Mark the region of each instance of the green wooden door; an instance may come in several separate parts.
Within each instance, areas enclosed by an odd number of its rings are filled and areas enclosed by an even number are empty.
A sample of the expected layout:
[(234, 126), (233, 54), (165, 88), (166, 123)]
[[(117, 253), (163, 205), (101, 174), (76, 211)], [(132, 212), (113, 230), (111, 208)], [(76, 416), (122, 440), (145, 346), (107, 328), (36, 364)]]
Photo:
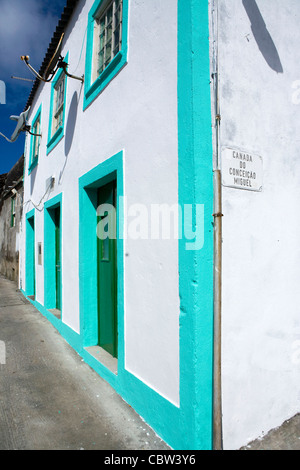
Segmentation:
[(32, 229), (32, 279), (33, 287), (32, 285), (33, 293), (32, 295), (35, 297), (36, 293), (36, 281), (35, 262), (35, 222), (34, 218), (31, 219)]
[(114, 357), (118, 355), (117, 313), (117, 268), (116, 264), (117, 260), (116, 251), (116, 216), (116, 183), (112, 182), (98, 189), (98, 214), (97, 218), (98, 270), (98, 323), (99, 345)]
[(30, 296), (35, 297), (36, 292), (35, 283), (36, 285), (35, 264), (35, 224), (34, 217), (32, 217), (27, 219), (26, 232), (26, 294)]
[(60, 207), (55, 208), (55, 215), (54, 213), (55, 219), (55, 260), (56, 266), (55, 264), (56, 284), (56, 309), (61, 310), (61, 254), (60, 231)]

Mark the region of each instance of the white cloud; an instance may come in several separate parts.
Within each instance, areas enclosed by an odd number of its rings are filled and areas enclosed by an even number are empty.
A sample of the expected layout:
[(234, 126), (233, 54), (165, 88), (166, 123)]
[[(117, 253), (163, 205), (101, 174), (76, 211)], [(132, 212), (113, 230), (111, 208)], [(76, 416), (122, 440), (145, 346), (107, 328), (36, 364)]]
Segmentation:
[(30, 62), (34, 68), (39, 69), (49, 44), (59, 18), (52, 13), (43, 11), (42, 8), (43, 2), (40, 0), (0, 0), (0, 78), (13, 75), (29, 76), (32, 77), (20, 59), (20, 55), (30, 55)]

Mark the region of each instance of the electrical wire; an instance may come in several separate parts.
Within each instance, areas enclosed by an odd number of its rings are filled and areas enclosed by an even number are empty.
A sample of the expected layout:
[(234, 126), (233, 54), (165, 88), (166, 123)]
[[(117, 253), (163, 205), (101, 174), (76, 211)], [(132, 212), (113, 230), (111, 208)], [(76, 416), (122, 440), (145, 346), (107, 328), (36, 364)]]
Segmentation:
[(48, 193), (49, 193), (52, 187), (51, 182), (50, 182), (49, 186), (44, 194), (40, 200), (38, 204), (36, 204), (30, 199), (23, 203), (22, 206), (24, 207), (26, 204), (31, 203), (34, 207), (36, 209), (40, 212), (42, 212), (44, 210), (44, 206), (40, 209), (39, 207)]
[(75, 69), (74, 68), (74, 73), (75, 73), (79, 65), (81, 58), (83, 50), (83, 48), (87, 32), (87, 28), (86, 26), (85, 32), (83, 38), (81, 49), (81, 50), (78, 62)]

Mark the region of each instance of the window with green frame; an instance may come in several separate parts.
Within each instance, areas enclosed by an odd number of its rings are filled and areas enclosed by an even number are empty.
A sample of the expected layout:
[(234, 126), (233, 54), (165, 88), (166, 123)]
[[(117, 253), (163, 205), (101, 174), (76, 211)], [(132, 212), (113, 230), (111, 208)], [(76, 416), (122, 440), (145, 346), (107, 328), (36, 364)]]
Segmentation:
[(86, 63), (85, 68), (84, 109), (93, 101), (127, 62), (127, 51), (128, 47), (127, 43), (128, 29), (128, 0), (95, 0), (88, 17), (87, 42)]
[(39, 158), (40, 154), (41, 134), (41, 106), (40, 106), (32, 122), (31, 129), (31, 133), (35, 135), (31, 135), (30, 153), (29, 168), (29, 175), (33, 169), (34, 168), (35, 168), (38, 163)]
[[(47, 154), (49, 154), (53, 148), (57, 145), (64, 135), (64, 123), (65, 115), (66, 99), (66, 95), (67, 77), (63, 70), (64, 69), (59, 69), (52, 83), (51, 94), (50, 108), (49, 127), (48, 133)], [(66, 63), (68, 59), (68, 53), (65, 59)]]
[(13, 196), (11, 199), (11, 227), (15, 227), (16, 223), (16, 196)]

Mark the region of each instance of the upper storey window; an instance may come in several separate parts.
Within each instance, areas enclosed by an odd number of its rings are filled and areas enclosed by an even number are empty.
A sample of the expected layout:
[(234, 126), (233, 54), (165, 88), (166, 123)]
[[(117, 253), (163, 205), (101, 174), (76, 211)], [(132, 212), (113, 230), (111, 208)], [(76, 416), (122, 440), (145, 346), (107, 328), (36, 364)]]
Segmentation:
[(52, 134), (56, 134), (54, 133), (62, 126), (63, 122), (64, 100), (65, 79), (65, 75), (66, 74), (62, 73), (54, 87), (54, 110), (53, 121)]
[[(47, 151), (47, 155), (57, 145), (64, 135), (64, 128), (66, 101), (66, 97), (67, 77), (65, 73), (61, 67), (56, 74), (51, 86), (50, 110), (49, 127), (48, 136)], [(67, 63), (69, 54), (66, 54), (65, 60)]]
[(113, 78), (127, 62), (127, 45), (128, 23), (128, 0), (95, 0), (92, 8), (89, 13), (88, 23), (86, 61), (85, 80), (84, 109), (88, 106), (108, 84)]
[(30, 146), (29, 165), (28, 172), (31, 173), (33, 169), (37, 166), (40, 154), (41, 138), (41, 112), (42, 106), (41, 104), (32, 122), (31, 129), (31, 134), (32, 132)]
[(96, 18), (95, 31), (97, 35), (97, 42), (96, 44), (97, 50), (95, 55), (96, 63), (94, 68), (95, 70), (96, 79), (104, 70), (121, 49), (122, 39), (122, 0), (113, 0), (108, 5), (104, 11)]

